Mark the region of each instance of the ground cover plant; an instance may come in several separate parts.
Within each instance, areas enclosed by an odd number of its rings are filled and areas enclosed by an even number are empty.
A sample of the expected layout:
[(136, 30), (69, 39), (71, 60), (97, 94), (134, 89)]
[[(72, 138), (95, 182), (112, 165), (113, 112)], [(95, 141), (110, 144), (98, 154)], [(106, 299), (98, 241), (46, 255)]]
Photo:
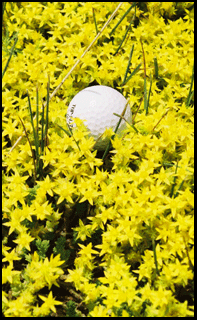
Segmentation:
[[(121, 4), (113, 18), (103, 31), (99, 33), (118, 5), (116, 2), (5, 2), (1, 5), (3, 10), (2, 31), (2, 121), (2, 145), (3, 153), (2, 198), (3, 205), (2, 244), (3, 263), (2, 272), (2, 308), (4, 317), (82, 316), (95, 317), (115, 316), (164, 317), (193, 317), (194, 238), (193, 221), (193, 165), (194, 57), (193, 31), (194, 25), (193, 2), (125, 2)], [(85, 88), (97, 84), (107, 85), (118, 90), (128, 99), (133, 116), (121, 140), (108, 129), (104, 134), (112, 136), (110, 149), (103, 153), (94, 150), (94, 140), (90, 137), (83, 123), (78, 120), (76, 129), (70, 132), (66, 124), (66, 112), (69, 103), (76, 93)], [(97, 34), (99, 37), (79, 62), (53, 97), (51, 95), (85, 51)]]

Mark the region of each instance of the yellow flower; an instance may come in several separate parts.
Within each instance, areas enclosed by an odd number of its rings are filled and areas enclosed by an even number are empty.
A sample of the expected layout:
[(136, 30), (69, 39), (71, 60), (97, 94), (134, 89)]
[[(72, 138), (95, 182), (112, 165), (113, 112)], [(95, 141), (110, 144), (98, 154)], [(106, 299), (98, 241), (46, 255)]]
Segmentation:
[(30, 246), (29, 244), (35, 239), (28, 234), (24, 232), (23, 232), (19, 234), (16, 240), (12, 240), (19, 245), (19, 249), (26, 248), (29, 252), (30, 250)]
[(158, 174), (156, 174), (157, 179), (158, 178), (157, 182), (158, 184), (165, 183), (169, 185), (171, 184), (171, 180), (170, 177), (171, 177), (173, 173), (171, 172), (167, 172), (169, 171), (164, 170), (163, 166)]
[(165, 206), (167, 210), (169, 208), (171, 211), (172, 217), (175, 218), (175, 217), (180, 210), (184, 208), (186, 203), (183, 199), (181, 202), (179, 197), (173, 198), (168, 198), (170, 197), (166, 198), (167, 202)]
[(122, 313), (122, 317), (130, 317), (129, 313), (125, 310), (123, 310)]
[(101, 305), (97, 306), (95, 306), (93, 310), (90, 312), (90, 316), (93, 317), (109, 317), (108, 307), (107, 309), (105, 306)]
[(46, 154), (42, 156), (39, 157), (42, 159), (43, 159), (44, 164), (43, 168), (45, 168), (49, 163), (53, 165), (53, 163), (54, 165), (56, 161), (55, 160), (57, 156), (57, 154), (56, 156), (57, 152), (50, 152), (48, 148), (45, 148), (46, 152)]
[(12, 211), (10, 221), (3, 223), (3, 225), (10, 227), (9, 232), (10, 235), (13, 231), (21, 232), (20, 233), (26, 229), (24, 226), (22, 226), (20, 222), (22, 219), (21, 220), (22, 210), (20, 209), (14, 209), (16, 210)]
[[(47, 310), (48, 308), (48, 311), (51, 310), (55, 313), (56, 313), (56, 310), (55, 305), (60, 305), (63, 303), (59, 301), (56, 301), (53, 297), (51, 290), (50, 293), (49, 292), (48, 297), (46, 297), (39, 295), (40, 299), (42, 299), (44, 302), (44, 304), (42, 304), (41, 309)], [(45, 312), (44, 314), (46, 314)]]
[(8, 308), (5, 312), (5, 316), (12, 317), (31, 317), (31, 312), (30, 310), (28, 300), (27, 302), (24, 296), (20, 297), (20, 295), (18, 298), (14, 300), (10, 300), (8, 304)]
[(82, 266), (78, 267), (74, 270), (72, 270), (68, 269), (69, 275), (65, 281), (66, 282), (74, 282), (75, 286), (77, 290), (81, 288), (81, 285), (82, 287), (84, 283), (88, 282), (88, 278), (87, 280), (84, 276), (84, 267), (80, 267)]
[(99, 216), (104, 224), (108, 221), (106, 220), (112, 220), (116, 217), (117, 213), (117, 211), (112, 207), (110, 207), (106, 209), (106, 208), (102, 206), (100, 209), (101, 209), (101, 213), (100, 213), (96, 215), (97, 219)]
[(139, 270), (133, 270), (134, 273), (138, 273), (139, 275), (139, 281), (144, 277), (145, 277), (150, 280), (151, 279), (151, 275), (153, 271), (154, 267), (154, 265), (153, 252), (151, 251), (146, 250), (145, 255), (145, 257), (143, 257), (144, 261), (144, 263), (143, 263), (139, 266)]
[(65, 200), (71, 203), (73, 203), (73, 199), (72, 198), (73, 196), (76, 192), (76, 188), (74, 184), (70, 182), (66, 181), (64, 180), (66, 179), (59, 179), (58, 182), (58, 186), (53, 190), (60, 196), (57, 202), (57, 204), (59, 204), (63, 201)]
[(52, 213), (52, 209), (53, 210), (50, 203), (49, 205), (47, 200), (45, 203), (40, 204), (36, 201), (34, 201), (33, 206), (34, 210), (34, 214), (36, 214), (37, 218), (38, 219), (43, 220), (47, 218), (48, 215), (49, 217)]
[(78, 245), (83, 249), (80, 250), (79, 255), (83, 256), (81, 255), (83, 255), (89, 259), (93, 258), (92, 257), (92, 254), (98, 254), (98, 252), (97, 251), (92, 249), (92, 243), (90, 243), (86, 246), (85, 246), (81, 244)]
[(5, 251), (4, 254), (5, 256), (2, 260), (2, 262), (6, 261), (10, 262), (8, 263), (13, 266), (13, 261), (18, 260), (20, 260), (20, 257), (17, 255), (16, 250), (15, 248), (10, 252)]
[(20, 271), (16, 271), (12, 270), (13, 268), (14, 267), (10, 264), (9, 266), (5, 268), (3, 266), (2, 271), (2, 284), (6, 283), (7, 281), (11, 283), (13, 282), (13, 279), (14, 275), (20, 274)]
[(152, 162), (147, 160), (143, 160), (141, 164), (140, 168), (135, 174), (135, 183), (141, 184), (144, 180), (151, 182), (153, 181), (151, 176), (150, 176), (153, 172), (153, 164)]
[(46, 192), (51, 196), (53, 196), (53, 193), (52, 189), (54, 188), (55, 184), (54, 182), (50, 181), (49, 175), (47, 175), (47, 177), (43, 180), (45, 181), (36, 181), (38, 185), (42, 188), (42, 190)]
[(83, 202), (87, 200), (88, 200), (91, 205), (93, 205), (93, 202), (101, 193), (97, 191), (97, 187), (91, 180), (87, 180), (81, 179), (81, 183), (79, 183), (78, 187), (83, 197), (81, 198), (79, 202)]
[(20, 176), (18, 171), (16, 170), (15, 169), (14, 175), (10, 176), (12, 177), (7, 177), (7, 182), (8, 180), (11, 184), (12, 182), (12, 187), (14, 190), (14, 188), (19, 186), (17, 185), (21, 185), (19, 184), (23, 185), (23, 184), (28, 178), (28, 176), (22, 176), (22, 177)]
[(84, 225), (81, 219), (79, 219), (79, 227), (74, 228), (74, 230), (78, 232), (77, 239), (79, 238), (80, 239), (83, 241), (87, 239), (86, 238), (91, 236), (90, 232), (87, 227), (87, 226)]

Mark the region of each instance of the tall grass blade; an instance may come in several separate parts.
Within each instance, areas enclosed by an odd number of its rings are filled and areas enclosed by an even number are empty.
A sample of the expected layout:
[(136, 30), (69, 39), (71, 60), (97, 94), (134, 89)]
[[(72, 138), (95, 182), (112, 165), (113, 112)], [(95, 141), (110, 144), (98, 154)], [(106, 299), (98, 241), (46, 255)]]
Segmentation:
[(124, 14), (122, 17), (115, 26), (109, 34), (111, 36), (114, 32), (116, 29), (120, 24), (126, 16), (135, 5), (136, 7), (136, 2), (134, 2), (131, 6)]
[(158, 67), (157, 57), (154, 57), (154, 62), (155, 74), (155, 78), (158, 79), (159, 78)]
[(149, 103), (151, 90), (152, 84), (152, 77), (150, 74), (150, 85), (147, 99), (146, 113), (147, 116), (148, 113)]
[(47, 97), (46, 112), (46, 118), (45, 131), (44, 138), (45, 142), (45, 146), (47, 146), (47, 140), (48, 126), (49, 110), (49, 104), (50, 98), (49, 94), (50, 86), (50, 78), (48, 74), (47, 92)]
[(112, 113), (115, 115), (121, 118), (131, 126), (136, 132), (137, 134), (139, 132), (135, 126), (131, 123), (131, 125), (123, 116), (116, 114), (118, 113)]
[(43, 101), (42, 102), (42, 106), (41, 123), (41, 133), (40, 148), (39, 163), (39, 174), (41, 179), (43, 175), (43, 161), (40, 157), (40, 156), (44, 155), (44, 141), (45, 143), (44, 136), (44, 128), (45, 122), (44, 117), (45, 107)]
[(7, 69), (12, 56), (17, 42), (18, 41), (18, 37), (17, 34), (13, 45), (11, 49), (10, 54), (8, 58), (7, 62), (2, 73), (2, 80), (3, 78), (3, 77)]
[(157, 259), (156, 250), (155, 241), (153, 237), (152, 240), (152, 244), (154, 256), (155, 267), (156, 269), (156, 273), (159, 277), (160, 273), (159, 272)]
[(179, 189), (180, 191), (183, 186), (185, 180), (182, 180), (181, 184), (180, 184), (178, 189), (175, 195), (174, 196), (175, 199), (178, 195), (179, 193)]
[(187, 99), (186, 104), (186, 106), (189, 106), (192, 98), (193, 98), (194, 92), (195, 91), (192, 91), (193, 84), (194, 78), (194, 64), (193, 66), (192, 75), (191, 79), (191, 83)]
[(38, 134), (39, 130), (38, 126), (39, 126), (38, 124), (39, 120), (38, 122), (39, 118), (39, 98), (38, 87), (36, 87), (36, 131), (38, 142), (39, 140), (39, 136)]
[(43, 156), (44, 152), (44, 116), (45, 106), (43, 102), (42, 105), (42, 109), (41, 124), (41, 153)]
[(171, 108), (169, 108), (160, 119), (154, 127), (152, 131), (153, 133), (154, 131), (163, 118), (165, 117), (170, 109)]
[(75, 142), (78, 147), (79, 151), (80, 149), (80, 148), (78, 144), (78, 143), (74, 137), (71, 129), (69, 125), (68, 124), (68, 128), (70, 132), (69, 132), (62, 127), (60, 125), (56, 124), (59, 128), (63, 130), (68, 136), (73, 138)]
[(133, 19), (132, 19), (128, 27), (127, 28), (127, 29), (124, 36), (123, 37), (123, 38), (117, 50), (116, 51), (113, 55), (115, 56), (117, 54), (121, 47), (129, 31), (131, 27), (132, 22), (133, 24)]
[(40, 165), (40, 155), (39, 146), (40, 148), (39, 143), (39, 98), (38, 87), (36, 87), (36, 149), (37, 147), (36, 151), (36, 155), (37, 167), (39, 171)]
[[(62, 130), (70, 137), (72, 136), (72, 134), (59, 125), (56, 123), (57, 126)], [(69, 127), (69, 129), (70, 129), (70, 128)]]
[(31, 122), (33, 131), (34, 141), (36, 149), (36, 159), (40, 158), (39, 157), (39, 143), (37, 139), (37, 136), (36, 131), (34, 125), (33, 115), (32, 112), (31, 103), (28, 91), (27, 89), (28, 101), (28, 106), (30, 114)]
[[(129, 103), (129, 102), (128, 100), (121, 115), (116, 127), (114, 131), (114, 133), (116, 133), (118, 129), (123, 118), (126, 111), (126, 109)], [(103, 155), (102, 160), (104, 160), (111, 146), (111, 141), (109, 141), (108, 145)], [(113, 139), (115, 135), (111, 138)]]
[(147, 90), (146, 81), (146, 77), (144, 77), (144, 109), (146, 113), (146, 116), (148, 112), (147, 109)]
[(96, 32), (97, 35), (98, 33), (98, 29), (96, 19), (95, 12), (94, 8), (92, 8), (93, 16), (95, 26)]
[(125, 85), (138, 71), (140, 68), (142, 64), (141, 62), (134, 70), (126, 80), (121, 86)]
[(102, 157), (102, 160), (104, 160), (109, 151), (109, 150), (111, 146), (111, 141), (109, 141), (109, 142), (106, 149), (105, 150), (105, 151)]
[(115, 129), (114, 133), (117, 133), (117, 131), (123, 118), (126, 111), (128, 104), (129, 106), (129, 101), (127, 101), (127, 102), (122, 113), (121, 114), (120, 118)]
[(170, 196), (171, 199), (174, 193), (174, 190), (176, 185), (177, 175), (176, 177), (178, 166), (178, 162), (177, 160), (175, 171), (174, 181), (172, 185), (171, 191), (169, 196)]
[(2, 27), (3, 25), (3, 17), (6, 6), (6, 3), (8, 2), (2, 2)]
[[(148, 104), (149, 98), (147, 96), (147, 84), (146, 80), (147, 76), (146, 71), (146, 63), (144, 50), (142, 40), (141, 38), (140, 41), (142, 49), (143, 58), (144, 70), (144, 109), (146, 112), (146, 116), (148, 113)], [(149, 95), (150, 93), (151, 88), (152, 84), (152, 80), (150, 86), (149, 91)]]
[(143, 100), (143, 96), (140, 101), (139, 105), (135, 114), (132, 118), (132, 124), (136, 123), (135, 122), (135, 119), (141, 106)]
[(129, 68), (130, 66), (133, 53), (134, 48), (134, 44), (133, 43), (131, 50), (129, 58), (128, 63), (125, 74), (123, 82), (121, 86), (123, 86), (125, 84), (128, 72), (129, 72)]
[(36, 168), (35, 157), (36, 159), (34, 151), (31, 145), (27, 132), (24, 124), (21, 118), (20, 119), (20, 115), (19, 117), (20, 121), (23, 127), (25, 134), (26, 137), (28, 141), (32, 155), (33, 162), (34, 166), (34, 184), (35, 186), (36, 178)]

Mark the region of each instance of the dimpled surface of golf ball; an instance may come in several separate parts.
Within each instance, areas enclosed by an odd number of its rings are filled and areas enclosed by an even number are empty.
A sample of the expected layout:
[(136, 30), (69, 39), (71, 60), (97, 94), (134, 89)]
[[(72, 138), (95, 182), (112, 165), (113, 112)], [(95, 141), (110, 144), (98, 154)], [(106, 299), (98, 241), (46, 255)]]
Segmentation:
[[(73, 118), (79, 118), (84, 121), (84, 123), (87, 127), (94, 138), (96, 142), (95, 147), (98, 150), (103, 150), (108, 146), (109, 139), (105, 138), (106, 139), (99, 138), (104, 132), (106, 128), (112, 128), (114, 131), (120, 118), (112, 113), (121, 114), (127, 102), (123, 95), (119, 92), (111, 87), (100, 85), (95, 85), (97, 86), (88, 87), (77, 93), (70, 103), (67, 112), (67, 123), (71, 128), (76, 125), (72, 123)], [(123, 117), (130, 123), (132, 115), (131, 112), (129, 104)], [(118, 136), (121, 136), (122, 131), (126, 128), (126, 124), (123, 118), (117, 132)]]

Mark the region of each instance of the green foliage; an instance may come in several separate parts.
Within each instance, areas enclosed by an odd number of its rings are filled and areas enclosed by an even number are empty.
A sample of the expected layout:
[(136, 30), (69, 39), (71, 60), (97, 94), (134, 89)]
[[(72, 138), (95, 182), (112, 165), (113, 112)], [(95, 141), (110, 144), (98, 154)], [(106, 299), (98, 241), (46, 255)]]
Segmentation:
[(42, 241), (41, 239), (37, 239), (35, 243), (37, 248), (37, 252), (39, 256), (41, 259), (45, 259), (46, 258), (46, 254), (50, 244), (49, 240), (44, 240)]
[(67, 302), (66, 307), (66, 317), (80, 317), (81, 315), (82, 314), (78, 311), (77, 310), (77, 304), (73, 301), (71, 300)]
[(29, 193), (26, 198), (26, 200), (29, 207), (31, 205), (33, 200), (36, 198), (37, 190), (38, 188), (39, 190), (39, 185), (38, 185), (34, 186), (35, 187), (29, 189)]
[(62, 262), (63, 260), (64, 262), (65, 263), (61, 266), (64, 267), (66, 266), (70, 256), (71, 250), (69, 249), (65, 249), (66, 239), (66, 237), (62, 236), (60, 236), (55, 243), (55, 248), (54, 246), (53, 251), (55, 255), (60, 254)]

